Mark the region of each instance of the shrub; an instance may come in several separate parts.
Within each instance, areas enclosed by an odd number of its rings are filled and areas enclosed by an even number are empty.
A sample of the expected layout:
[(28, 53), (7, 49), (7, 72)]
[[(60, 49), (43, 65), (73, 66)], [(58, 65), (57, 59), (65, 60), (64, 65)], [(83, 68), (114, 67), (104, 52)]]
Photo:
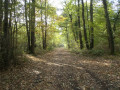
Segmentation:
[(98, 56), (102, 56), (104, 53), (104, 51), (102, 50), (93, 50), (95, 49), (88, 51), (90, 55)]
[(72, 52), (78, 54), (86, 56), (100, 56), (104, 55), (105, 51), (104, 53), (104, 50), (95, 49), (91, 50), (83, 49), (84, 50), (76, 49), (71, 49)]

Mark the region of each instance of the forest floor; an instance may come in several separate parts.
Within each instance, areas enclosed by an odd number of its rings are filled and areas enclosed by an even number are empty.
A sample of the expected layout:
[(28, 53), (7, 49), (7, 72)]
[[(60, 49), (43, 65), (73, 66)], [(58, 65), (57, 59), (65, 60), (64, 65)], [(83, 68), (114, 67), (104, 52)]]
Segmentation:
[(0, 72), (0, 90), (120, 90), (120, 57), (113, 56), (91, 57), (80, 55), (76, 55), (75, 53), (71, 53), (70, 51), (63, 48), (59, 48), (42, 55), (33, 56), (31, 55), (25, 55), (28, 61), (26, 62), (21, 66), (21, 65), (15, 68), (4, 72)]

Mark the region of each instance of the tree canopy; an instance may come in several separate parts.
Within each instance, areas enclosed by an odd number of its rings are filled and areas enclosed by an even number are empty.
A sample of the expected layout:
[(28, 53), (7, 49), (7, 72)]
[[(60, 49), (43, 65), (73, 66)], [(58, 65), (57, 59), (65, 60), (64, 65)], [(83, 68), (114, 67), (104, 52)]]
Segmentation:
[(0, 68), (8, 67), (10, 65), (16, 64), (17, 60), (17, 56), (18, 56), (24, 53), (23, 52), (31, 54), (34, 54), (40, 51), (45, 50), (50, 50), (57, 47), (63, 47), (63, 46), (70, 49), (90, 50), (96, 50), (109, 53), (113, 55), (120, 52), (120, 38), (119, 15), (120, 12), (119, 7), (119, 0), (115, 2), (112, 0), (66, 0), (62, 2), (63, 6), (62, 12), (61, 16), (56, 13), (59, 9), (55, 7), (53, 7), (51, 3), (50, 4), (48, 0), (22, 0), (24, 1), (18, 0), (0, 0)]

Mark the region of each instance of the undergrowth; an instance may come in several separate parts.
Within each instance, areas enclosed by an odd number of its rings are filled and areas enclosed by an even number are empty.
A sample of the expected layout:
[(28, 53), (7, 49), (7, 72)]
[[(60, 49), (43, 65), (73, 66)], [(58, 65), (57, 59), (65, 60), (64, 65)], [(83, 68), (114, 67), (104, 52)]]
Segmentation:
[(103, 56), (103, 55), (107, 53), (103, 50), (101, 50), (97, 49), (99, 50), (94, 49), (90, 50), (82, 49), (84, 50), (76, 49), (71, 49), (71, 53), (72, 52), (76, 54), (79, 54), (85, 56)]

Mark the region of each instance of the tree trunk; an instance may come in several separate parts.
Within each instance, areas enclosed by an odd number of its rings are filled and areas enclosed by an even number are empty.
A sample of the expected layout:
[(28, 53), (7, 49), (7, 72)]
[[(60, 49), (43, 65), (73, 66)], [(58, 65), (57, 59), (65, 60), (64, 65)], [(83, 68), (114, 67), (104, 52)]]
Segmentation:
[(32, 26), (31, 24), (31, 53), (33, 53), (34, 55), (35, 51), (35, 0), (32, 0), (32, 5), (31, 18), (32, 19), (31, 22)]
[(10, 39), (10, 59), (13, 59), (13, 41), (12, 43), (13, 38), (12, 35), (13, 37), (12, 26), (12, 21), (11, 23), (12, 19), (12, 11), (13, 7), (12, 9), (13, 3), (12, 1), (10, 5), (10, 10), (9, 15), (10, 13), (9, 23), (9, 27)]
[(47, 38), (47, 1), (45, 0), (45, 32), (44, 45), (45, 45), (44, 48), (45, 50), (47, 47), (47, 40), (46, 42)]
[(90, 0), (90, 23), (91, 21), (90, 30), (91, 28), (90, 35), (90, 49), (94, 48), (94, 34), (93, 21), (93, 0)]
[(4, 63), (4, 67), (8, 67), (9, 65), (9, 39), (8, 26), (8, 7), (9, 1), (7, 0), (5, 0), (4, 5), (5, 9), (4, 20), (4, 31), (3, 29), (4, 34), (3, 45), (2, 49), (3, 47), (3, 54), (2, 55)]
[(110, 47), (111, 51), (111, 54), (114, 54), (114, 41), (113, 34), (110, 21), (109, 18), (109, 14), (107, 8), (107, 1), (106, 0), (102, 0), (103, 2), (105, 14), (106, 22), (107, 30), (109, 38)]
[[(79, 44), (78, 39), (79, 41), (79, 33), (77, 28), (75, 28), (75, 39), (77, 43), (77, 46)], [(76, 10), (75, 8), (76, 12), (78, 11), (77, 4), (77, 0), (75, 0), (75, 4), (76, 8), (75, 6)], [(75, 26), (78, 26), (78, 21), (79, 20), (75, 21)]]
[(4, 1), (0, 0), (0, 39), (1, 37), (2, 27), (2, 23), (3, 13), (2, 4), (3, 6), (3, 2)]
[(17, 19), (16, 13), (16, 9), (15, 4), (16, 6), (16, 0), (14, 0), (14, 20), (15, 18), (14, 22), (15, 24), (14, 25), (13, 38), (13, 55), (12, 53), (13, 57), (12, 55), (14, 61), (13, 62), (15, 66), (16, 64), (16, 59), (15, 58), (16, 54), (15, 56), (17, 49), (17, 23), (16, 19)]
[(73, 35), (75, 41), (77, 42), (74, 29), (73, 28), (73, 21), (72, 14), (69, 14), (71, 25), (71, 27)]
[[(89, 35), (88, 39), (89, 39), (88, 41), (90, 42), (90, 34), (89, 23), (89, 14), (88, 10), (89, 12), (88, 8), (88, 4), (87, 0), (86, 1), (86, 6), (87, 18), (87, 29), (89, 33), (88, 37)], [(90, 48), (90, 47), (89, 46), (89, 48)]]
[(0, 52), (1, 50), (1, 45), (2, 35), (3, 27), (2, 29), (2, 24), (3, 20), (2, 22), (3, 16), (3, 9), (2, 8), (3, 2), (4, 1), (0, 0)]
[(26, 25), (27, 34), (28, 42), (27, 41), (28, 44), (27, 49), (30, 54), (30, 33), (29, 29), (28, 24), (27, 12), (26, 1), (26, 0), (25, 1), (25, 13)]
[(84, 32), (84, 36), (86, 44), (86, 48), (89, 49), (89, 46), (87, 36), (86, 28), (85, 23), (84, 10), (84, 4), (83, 0), (82, 1), (82, 14), (83, 24)]
[(78, 22), (79, 34), (80, 45), (80, 49), (83, 49), (83, 45), (82, 36), (81, 30), (80, 27), (81, 29), (80, 24), (80, 0), (78, 0)]
[(67, 22), (66, 25), (66, 34), (67, 40), (68, 48), (70, 48), (69, 36), (68, 27), (67, 26)]
[[(41, 8), (41, 19), (42, 25), (41, 26), (42, 34), (42, 38), (43, 50), (45, 46), (44, 45), (44, 34), (43, 21), (43, 12)], [(41, 2), (41, 6), (42, 8), (42, 4)]]
[(30, 52), (28, 53), (31, 53), (31, 32), (30, 34), (31, 30), (31, 9), (30, 0), (29, 1), (29, 27), (28, 36), (29, 42), (28, 42), (30, 46), (29, 45), (29, 50)]
[(15, 24), (16, 30), (16, 44), (15, 42), (16, 46), (15, 44), (16, 48), (15, 48), (17, 51), (17, 44), (18, 40), (17, 42), (18, 33), (17, 22), (18, 24), (17, 20), (15, 20)]

